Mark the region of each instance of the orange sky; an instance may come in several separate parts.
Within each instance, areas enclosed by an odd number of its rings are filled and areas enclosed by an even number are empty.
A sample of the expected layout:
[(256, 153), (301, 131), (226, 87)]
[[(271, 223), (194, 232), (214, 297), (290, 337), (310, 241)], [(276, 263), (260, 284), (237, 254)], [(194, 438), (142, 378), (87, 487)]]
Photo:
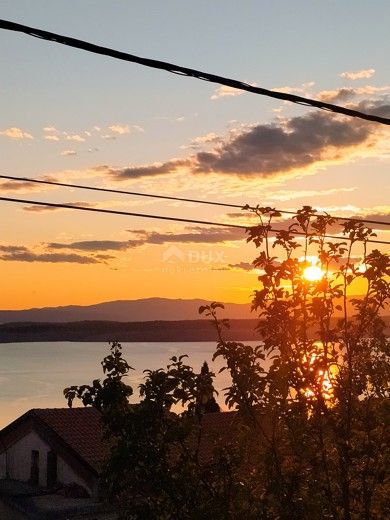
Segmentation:
[[(1, 82), (0, 166), (2, 174), (56, 179), (60, 181), (233, 203), (270, 205), (291, 210), (307, 205), (343, 216), (368, 216), (390, 220), (389, 128), (285, 103), (101, 58), (20, 35), (0, 32), (3, 74)], [(270, 88), (342, 104), (390, 117), (389, 52), (388, 26), (371, 11), (360, 6), (349, 24), (348, 8), (342, 18), (328, 5), (319, 13), (305, 0), (304, 16), (282, 12), (270, 4), (238, 10), (230, 3), (223, 12), (208, 3), (183, 8), (182, 3), (156, 5), (153, 16), (143, 4), (109, 7), (102, 1), (95, 2), (93, 10), (80, 4), (80, 20), (88, 16), (89, 25), (79, 24), (63, 0), (45, 10), (23, 2), (6, 2), (4, 17), (106, 45), (232, 76)], [(236, 234), (215, 229), (136, 218), (61, 211), (33, 211), (28, 206), (0, 202), (0, 309), (82, 304), (157, 296), (248, 302), (256, 285), (256, 274), (246, 269), (255, 256), (255, 249)], [(97, 207), (227, 222), (245, 222), (225, 208), (126, 197), (15, 184), (0, 180), (0, 196), (90, 205)], [(108, 20), (117, 30), (101, 35), (101, 20)], [(356, 25), (360, 19), (372, 38), (362, 40)], [(377, 238), (390, 241), (390, 231), (380, 229)], [(329, 39), (329, 26), (334, 30), (341, 19), (337, 38)], [(285, 55), (293, 41), (294, 56)], [(264, 55), (264, 37), (269, 51)]]

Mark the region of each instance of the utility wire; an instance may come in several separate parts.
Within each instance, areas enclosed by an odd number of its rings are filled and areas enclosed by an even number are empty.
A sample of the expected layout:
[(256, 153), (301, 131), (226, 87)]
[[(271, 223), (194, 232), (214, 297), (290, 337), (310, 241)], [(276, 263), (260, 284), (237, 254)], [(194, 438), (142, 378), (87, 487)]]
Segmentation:
[[(138, 217), (145, 218), (162, 220), (196, 224), (218, 226), (228, 228), (235, 228), (247, 230), (252, 227), (238, 224), (232, 224), (210, 221), (184, 218), (158, 215), (123, 211), (117, 210), (97, 208), (86, 207), (69, 204), (45, 202), (41, 201), (23, 199), (6, 197), (0, 197), (0, 201), (10, 202), (22, 204), (27, 204), (50, 207), (84, 211), (99, 213)], [(341, 240), (352, 240), (346, 236), (322, 235), (326, 238)], [(372, 240), (371, 239), (366, 242), (382, 244), (390, 244), (390, 241)], [(276, 233), (283, 230), (274, 228), (270, 228), (269, 231)], [(307, 235), (303, 232), (293, 231), (292, 234), (297, 235)]]
[(201, 80), (220, 84), (240, 90), (291, 102), (302, 105), (315, 107), (321, 109), (387, 125), (390, 125), (390, 119), (336, 105), (313, 99), (254, 86), (240, 81), (182, 66), (163, 61), (146, 58), (119, 51), (66, 36), (5, 20), (0, 20), (0, 29), (24, 33), (31, 36), (84, 50), (89, 52), (139, 64), (144, 66), (167, 71), (176, 74), (196, 78)]
[[(39, 184), (73, 188), (94, 191), (121, 194), (144, 197), (167, 200), (186, 202), (224, 207), (232, 208), (243, 209), (243, 205), (213, 201), (208, 201), (200, 199), (185, 198), (172, 196), (122, 190), (110, 188), (105, 188), (66, 183), (54, 181), (44, 180), (27, 177), (20, 177), (5, 175), (0, 175), (0, 179), (6, 179), (16, 181), (35, 183)], [(361, 222), (386, 226), (390, 226), (390, 222), (385, 222), (376, 220), (356, 218), (328, 215), (332, 218), (336, 220)], [(275, 209), (282, 214), (286, 214), (297, 215), (294, 211)], [(256, 208), (252, 206), (248, 206), (248, 210), (255, 210)], [(319, 216), (319, 214), (313, 211), (313, 216)]]

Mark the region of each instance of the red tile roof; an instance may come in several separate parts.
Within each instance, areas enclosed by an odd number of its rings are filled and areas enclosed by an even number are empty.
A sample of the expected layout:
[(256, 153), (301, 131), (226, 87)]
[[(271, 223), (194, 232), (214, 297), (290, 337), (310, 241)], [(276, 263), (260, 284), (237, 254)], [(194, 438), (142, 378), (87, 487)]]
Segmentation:
[[(13, 430), (28, 419), (35, 421), (44, 426), (48, 433), (51, 433), (80, 459), (96, 472), (100, 473), (101, 465), (107, 452), (107, 444), (103, 439), (103, 431), (101, 417), (101, 413), (93, 407), (79, 407), (72, 408), (31, 409), (0, 432), (0, 437)], [(223, 446), (229, 444), (235, 434), (237, 412), (217, 412), (205, 414), (202, 418), (201, 426), (202, 430), (199, 449), (199, 459), (201, 463), (207, 463), (210, 459), (216, 446)]]
[(217, 446), (222, 447), (227, 445), (231, 441), (234, 436), (235, 424), (237, 417), (237, 413), (233, 411), (231, 412), (223, 412), (207, 413), (202, 417), (201, 426), (201, 434), (199, 450), (199, 459), (200, 463), (207, 463), (212, 458), (214, 450)]
[(103, 432), (101, 418), (101, 413), (93, 407), (81, 407), (78, 408), (31, 409), (28, 413), (36, 417), (42, 421), (52, 430), (75, 452), (94, 469), (98, 470), (105, 453), (103, 438)]

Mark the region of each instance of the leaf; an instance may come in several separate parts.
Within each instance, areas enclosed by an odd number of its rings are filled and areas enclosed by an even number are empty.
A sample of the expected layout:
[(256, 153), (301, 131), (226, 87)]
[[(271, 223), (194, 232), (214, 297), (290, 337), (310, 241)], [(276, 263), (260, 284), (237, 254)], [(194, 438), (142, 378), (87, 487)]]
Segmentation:
[(225, 308), (224, 304), (217, 302), (212, 302), (210, 306), (213, 309), (219, 308), (223, 309)]

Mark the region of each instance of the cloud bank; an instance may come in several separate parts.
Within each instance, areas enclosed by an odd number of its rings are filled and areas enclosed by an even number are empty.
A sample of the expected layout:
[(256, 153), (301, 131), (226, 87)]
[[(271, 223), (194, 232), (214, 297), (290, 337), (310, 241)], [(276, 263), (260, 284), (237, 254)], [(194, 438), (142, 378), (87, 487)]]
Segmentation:
[(33, 262), (56, 263), (66, 263), (89, 264), (95, 264), (99, 263), (99, 260), (93, 257), (84, 256), (73, 253), (37, 253), (23, 246), (5, 245), (0, 245), (0, 261), (15, 261), (32, 263)]
[[(122, 168), (101, 167), (115, 180), (129, 180), (144, 177), (158, 176), (185, 170), (194, 174), (217, 174), (266, 178), (288, 174), (298, 170), (301, 175), (306, 170), (323, 162), (342, 161), (354, 154), (367, 152), (378, 139), (382, 128), (360, 120), (342, 117), (319, 111), (315, 111), (302, 116), (296, 116), (289, 119), (268, 124), (258, 124), (232, 132), (220, 143), (213, 134), (212, 148), (200, 150), (184, 159), (173, 159), (160, 163)], [(369, 103), (365, 102), (365, 107), (372, 113), (390, 114), (390, 107), (385, 102)], [(337, 94), (347, 96), (350, 91), (341, 93)]]

